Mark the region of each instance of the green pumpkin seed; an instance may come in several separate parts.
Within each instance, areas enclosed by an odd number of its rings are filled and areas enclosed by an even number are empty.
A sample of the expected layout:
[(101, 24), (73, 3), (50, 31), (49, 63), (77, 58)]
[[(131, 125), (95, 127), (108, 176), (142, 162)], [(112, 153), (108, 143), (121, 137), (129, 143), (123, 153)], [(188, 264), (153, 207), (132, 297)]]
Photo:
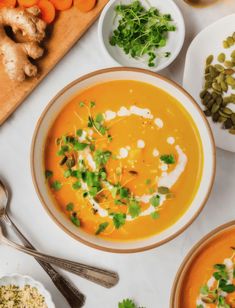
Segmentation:
[(229, 133), (235, 135), (235, 129), (229, 129)]
[(216, 99), (218, 96), (219, 95), (215, 92), (212, 92), (211, 95), (213, 99)]
[(211, 110), (212, 114), (216, 113), (218, 110), (219, 112), (220, 106), (215, 103), (214, 103)]
[(225, 117), (221, 116), (219, 116), (218, 122), (222, 123), (227, 119)]
[(231, 116), (231, 119), (234, 125), (235, 125), (235, 114), (234, 112)]
[(228, 115), (230, 115), (234, 112), (229, 108), (226, 107), (222, 109), (223, 112)]
[(235, 49), (231, 54), (231, 58), (235, 58)]
[(233, 45), (234, 45), (234, 40), (232, 36), (228, 36), (230, 37), (227, 37), (227, 42), (230, 47)]
[(224, 62), (226, 57), (224, 53), (220, 53), (217, 58), (217, 60), (221, 63), (223, 63)]
[(227, 114), (226, 114), (221, 110), (219, 110), (220, 117), (221, 116), (222, 116), (226, 118), (227, 120), (230, 116)]
[(212, 118), (213, 122), (218, 122), (218, 120), (220, 116), (218, 112), (217, 112), (213, 114), (212, 113)]
[(204, 111), (205, 116), (210, 117), (212, 115), (211, 111), (207, 109), (207, 110)]
[(211, 109), (214, 103), (215, 103), (214, 99), (210, 99), (209, 102), (208, 101), (206, 105), (208, 109)]
[(225, 75), (222, 73), (221, 72), (217, 78), (217, 81), (219, 84), (223, 82), (225, 78)]
[(232, 76), (228, 75), (230, 76), (227, 76), (226, 81), (228, 85), (234, 86), (235, 84), (235, 80)]
[(223, 124), (223, 128), (225, 129), (229, 129), (232, 128), (233, 124), (231, 119), (229, 117)]
[(215, 64), (214, 67), (215, 67), (217, 71), (222, 72), (224, 71), (224, 67), (223, 66), (219, 64)]
[(158, 188), (158, 193), (163, 194), (168, 194), (170, 191), (168, 187), (161, 186), (159, 187)]
[(206, 90), (211, 88), (212, 84), (212, 81), (206, 81), (204, 87)]
[(202, 92), (201, 90), (200, 97), (201, 98), (203, 99), (208, 92), (206, 91), (208, 90), (203, 90)]
[(221, 87), (218, 83), (214, 82), (212, 84), (212, 88), (218, 92), (221, 92)]
[(216, 104), (219, 105), (221, 105), (223, 101), (222, 96), (217, 96), (216, 100)]
[(235, 42), (235, 31), (232, 36)]
[(228, 40), (224, 40), (223, 43), (223, 47), (226, 49), (230, 47), (228, 42), (226, 41)]
[(206, 60), (206, 64), (209, 65), (213, 62), (214, 56), (213, 55), (209, 55)]
[(225, 67), (230, 68), (232, 68), (234, 66), (232, 61), (225, 61), (224, 63)]
[(221, 89), (225, 92), (229, 91), (228, 90), (228, 86), (226, 82), (224, 81), (222, 81), (220, 85), (221, 85)]

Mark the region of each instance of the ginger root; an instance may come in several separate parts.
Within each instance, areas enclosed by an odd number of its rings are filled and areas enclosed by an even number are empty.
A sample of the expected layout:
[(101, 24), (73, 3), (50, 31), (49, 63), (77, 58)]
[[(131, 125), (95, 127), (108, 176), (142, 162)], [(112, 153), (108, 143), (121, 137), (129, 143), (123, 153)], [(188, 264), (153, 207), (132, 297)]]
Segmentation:
[[(37, 75), (37, 67), (30, 62), (29, 57), (36, 59), (43, 55), (43, 49), (38, 44), (42, 41), (45, 36), (46, 23), (39, 18), (40, 10), (36, 7), (32, 7), (28, 9), (16, 8), (4, 8), (0, 9), (0, 53), (3, 57), (3, 62), (6, 71), (10, 79), (22, 82), (27, 77), (33, 77)], [(7, 35), (5, 31), (5, 26), (11, 26), (13, 33), (21, 32), (26, 42), (16, 42)]]

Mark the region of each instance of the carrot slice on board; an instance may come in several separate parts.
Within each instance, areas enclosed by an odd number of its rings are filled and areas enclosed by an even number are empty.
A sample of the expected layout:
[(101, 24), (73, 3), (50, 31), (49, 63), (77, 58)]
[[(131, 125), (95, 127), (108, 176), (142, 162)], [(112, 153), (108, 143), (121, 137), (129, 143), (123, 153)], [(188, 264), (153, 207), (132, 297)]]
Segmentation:
[(39, 0), (39, 2), (37, 4), (41, 12), (41, 18), (48, 24), (53, 22), (55, 18), (55, 8), (53, 4), (47, 0)]
[(57, 10), (63, 11), (68, 9), (72, 6), (73, 2), (73, 0), (50, 0), (50, 1), (54, 6)]
[(28, 7), (26, 8), (31, 7), (37, 4), (38, 0), (18, 0), (18, 4), (23, 7)]
[(97, 2), (97, 0), (74, 0), (74, 6), (78, 8), (79, 10), (83, 12), (87, 12), (93, 9), (95, 6)]
[(16, 0), (0, 0), (0, 8), (7, 7), (15, 7), (16, 5)]

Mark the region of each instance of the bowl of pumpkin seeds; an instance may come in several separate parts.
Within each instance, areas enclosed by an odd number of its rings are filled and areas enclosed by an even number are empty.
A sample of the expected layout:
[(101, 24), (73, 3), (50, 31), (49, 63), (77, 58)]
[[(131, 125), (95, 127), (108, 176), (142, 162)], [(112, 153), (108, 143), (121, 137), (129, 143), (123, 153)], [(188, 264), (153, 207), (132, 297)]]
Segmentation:
[(235, 152), (235, 14), (233, 14), (221, 19), (200, 32), (192, 42), (187, 52), (183, 84), (186, 90), (191, 94), (201, 107), (211, 126), (217, 147), (230, 151)]

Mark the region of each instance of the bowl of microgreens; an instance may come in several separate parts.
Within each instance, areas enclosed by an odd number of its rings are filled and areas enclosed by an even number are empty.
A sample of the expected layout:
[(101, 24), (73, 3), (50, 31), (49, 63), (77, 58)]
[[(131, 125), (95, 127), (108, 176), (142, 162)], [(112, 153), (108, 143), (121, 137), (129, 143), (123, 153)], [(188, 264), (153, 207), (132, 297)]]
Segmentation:
[(177, 57), (183, 45), (185, 37), (185, 24), (181, 13), (174, 1), (170, 0), (114, 0), (110, 0), (104, 9), (100, 17), (98, 29), (98, 34), (100, 42), (103, 48), (104, 53), (117, 65), (149, 69), (153, 71), (159, 71), (170, 65)]

